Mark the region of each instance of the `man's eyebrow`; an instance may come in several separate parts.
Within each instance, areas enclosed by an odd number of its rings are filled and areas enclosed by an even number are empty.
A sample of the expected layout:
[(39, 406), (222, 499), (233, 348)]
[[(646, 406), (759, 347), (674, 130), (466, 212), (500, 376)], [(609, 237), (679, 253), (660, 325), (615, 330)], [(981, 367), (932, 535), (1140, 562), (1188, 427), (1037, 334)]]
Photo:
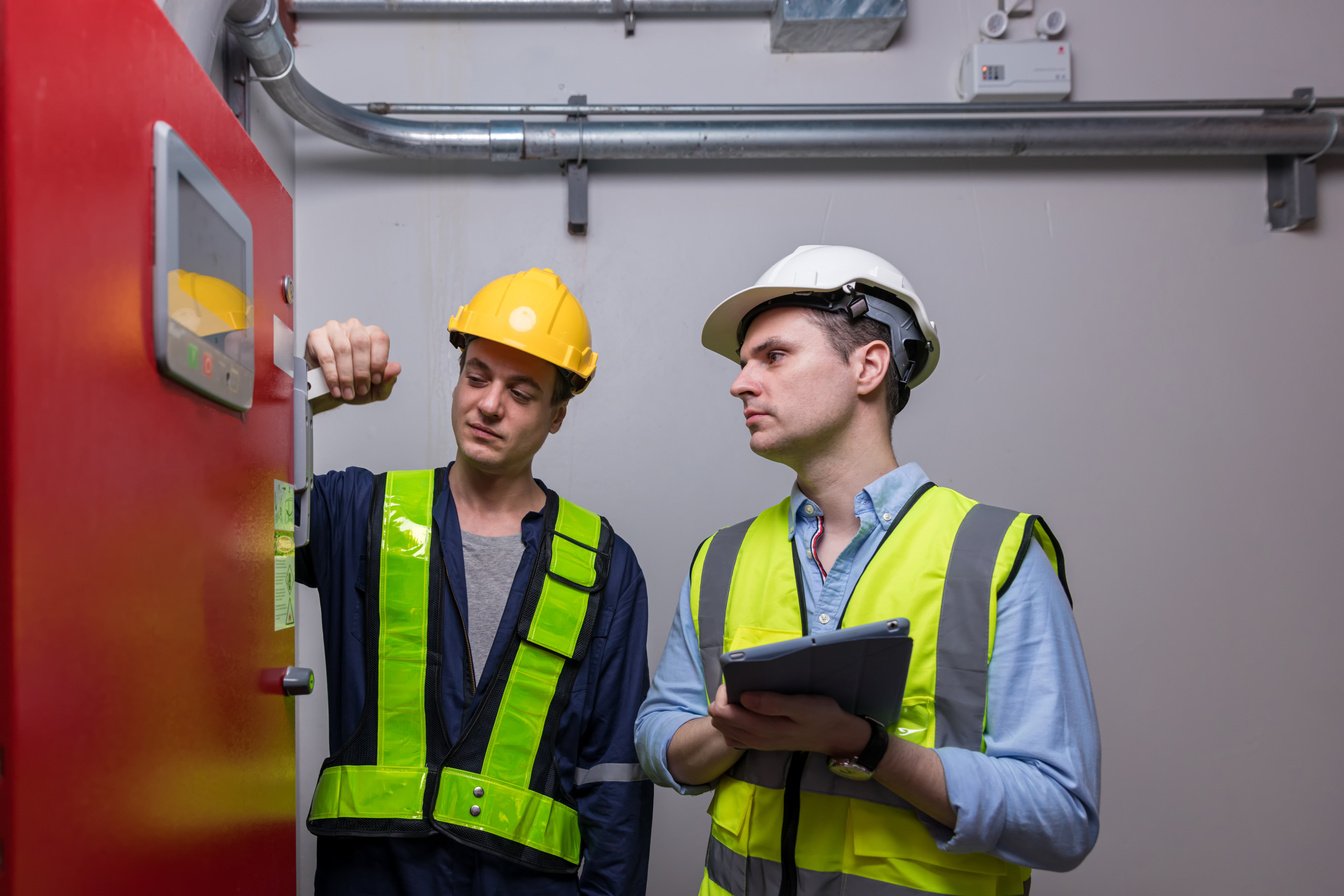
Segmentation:
[(520, 374), (506, 380), (506, 382), (511, 388), (519, 386), (530, 386), (538, 392), (542, 391), (541, 385), (533, 378), (526, 375)]
[(749, 348), (745, 348), (739, 353), (743, 358), (757, 355), (774, 349), (787, 347), (787, 343), (784, 339), (776, 335), (771, 335), (760, 342)]
[[(541, 385), (533, 378), (523, 373), (506, 379), (506, 384), (511, 388), (519, 386), (530, 386), (539, 392), (543, 391)], [(488, 375), (493, 375), (494, 371), (489, 365), (477, 358), (472, 358), (465, 362), (464, 369), (468, 369)]]

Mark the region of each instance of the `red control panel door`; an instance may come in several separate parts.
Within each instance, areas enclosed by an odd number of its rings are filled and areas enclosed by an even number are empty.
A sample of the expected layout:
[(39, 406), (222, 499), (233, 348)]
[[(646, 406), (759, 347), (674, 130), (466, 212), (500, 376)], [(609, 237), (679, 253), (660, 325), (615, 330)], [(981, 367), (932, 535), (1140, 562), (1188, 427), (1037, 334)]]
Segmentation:
[[(0, 9), (0, 242), (0, 428), (0, 894), (292, 894), (295, 889), (294, 706), (274, 688), (278, 672), (294, 660), (293, 631), (277, 613), (276, 481), (291, 481), (292, 381), (274, 362), (274, 334), (294, 324), (280, 284), (292, 270), (292, 201), (153, 0), (63, 0), (59, 3), (7, 2)], [(153, 335), (153, 144), (155, 122), (170, 123), (241, 206), (251, 223), (256, 382), (249, 410), (231, 410), (159, 374)]]

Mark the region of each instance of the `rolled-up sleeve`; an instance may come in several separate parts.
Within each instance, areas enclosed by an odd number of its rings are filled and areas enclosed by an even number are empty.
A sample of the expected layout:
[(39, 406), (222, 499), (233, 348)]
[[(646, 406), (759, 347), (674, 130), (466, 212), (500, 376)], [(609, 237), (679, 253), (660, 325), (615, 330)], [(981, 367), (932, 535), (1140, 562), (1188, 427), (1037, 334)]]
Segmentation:
[(1093, 696), (1078, 633), (1065, 592), (1042, 548), (1033, 542), (1013, 583), (999, 599), (994, 651), (989, 664), (988, 707), (984, 753), (953, 747), (939, 748), (950, 800), (958, 815), (955, 832), (933, 825), (930, 830), (943, 849), (958, 853), (989, 853), (1018, 864), (1059, 872), (1078, 866), (1095, 843), (1099, 830), (1100, 741)]
[(698, 794), (711, 789), (713, 785), (684, 786), (675, 780), (668, 768), (667, 749), (674, 734), (684, 723), (709, 714), (703, 672), (694, 624), (690, 609), (689, 576), (684, 583), (662, 655), (646, 698), (640, 708), (635, 727), (635, 738), (641, 764), (650, 778), (659, 785), (672, 788), (683, 794)]

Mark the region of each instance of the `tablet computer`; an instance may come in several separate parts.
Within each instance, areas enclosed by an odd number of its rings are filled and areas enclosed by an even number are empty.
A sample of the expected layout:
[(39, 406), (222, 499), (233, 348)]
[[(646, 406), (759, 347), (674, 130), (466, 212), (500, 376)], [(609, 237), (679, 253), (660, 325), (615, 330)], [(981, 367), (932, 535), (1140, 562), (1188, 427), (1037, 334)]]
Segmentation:
[(723, 653), (721, 663), (729, 703), (738, 703), (744, 691), (767, 691), (786, 694), (817, 694), (831, 696), (847, 712), (872, 717), (886, 726), (895, 723), (899, 716), (912, 649), (908, 619), (896, 618)]

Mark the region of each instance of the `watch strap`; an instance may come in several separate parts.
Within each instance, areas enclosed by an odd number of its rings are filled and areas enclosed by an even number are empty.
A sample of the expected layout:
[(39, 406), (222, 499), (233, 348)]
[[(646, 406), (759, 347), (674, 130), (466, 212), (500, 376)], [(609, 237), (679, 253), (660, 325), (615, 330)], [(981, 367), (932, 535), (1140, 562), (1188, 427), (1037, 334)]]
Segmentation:
[(889, 741), (889, 735), (885, 727), (873, 718), (864, 716), (865, 721), (870, 725), (871, 733), (869, 740), (863, 749), (855, 758), (856, 763), (870, 771), (875, 771), (886, 752)]

